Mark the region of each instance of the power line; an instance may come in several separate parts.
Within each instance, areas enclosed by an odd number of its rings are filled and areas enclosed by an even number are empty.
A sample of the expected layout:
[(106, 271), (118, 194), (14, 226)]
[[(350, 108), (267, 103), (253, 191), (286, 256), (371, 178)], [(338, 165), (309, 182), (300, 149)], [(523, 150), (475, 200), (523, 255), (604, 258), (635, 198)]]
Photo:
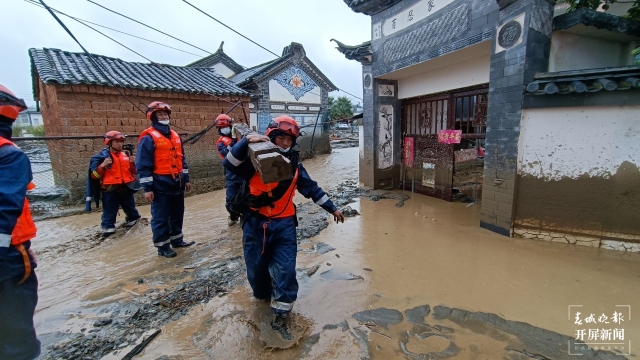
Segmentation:
[(196, 46), (178, 38), (157, 29), (127, 16), (101, 5), (91, 0), (86, 0), (91, 3), (111, 12), (135, 22), (146, 27), (158, 32), (162, 34), (170, 37), (181, 42), (198, 49), (207, 53), (213, 55), (213, 53)]
[[(213, 17), (206, 12), (197, 7), (186, 0), (181, 0), (205, 15), (210, 18), (236, 33), (237, 34), (248, 40), (254, 44), (274, 55), (278, 58), (282, 58), (282, 56), (280, 56), (254, 41), (245, 36), (241, 34), (237, 31), (233, 29), (229, 26), (218, 20)], [(363, 99), (352, 94), (348, 92), (338, 88), (338, 90), (350, 95), (351, 96), (355, 98), (363, 101)], [(91, 0), (87, 0), (91, 2), (93, 1)], [(317, 95), (319, 94), (314, 94)]]
[(261, 45), (242, 34), (227, 25), (213, 17), (207, 13), (185, 0), (182, 1), (199, 11), (208, 17), (222, 25), (249, 41), (277, 57), (281, 57), (277, 55), (277, 54)]
[[(67, 27), (49, 7), (45, 4), (43, 0), (39, 0), (42, 6), (46, 8), (47, 10), (54, 18), (72, 38), (82, 49), (88, 57), (94, 64), (96, 68), (107, 81), (111, 81), (109, 78), (102, 70), (99, 63), (96, 61), (92, 54), (87, 51), (84, 47)], [(147, 113), (141, 109), (117, 88), (114, 83), (114, 88), (129, 102), (136, 108), (144, 114)], [(140, 103), (144, 105), (144, 103), (134, 94), (119, 82), (116, 77), (114, 77), (115, 81), (122, 87), (130, 92)]]
[[(149, 42), (181, 52), (196, 56), (201, 57), (201, 55), (193, 53), (164, 44), (151, 40), (138, 36), (131, 34), (106, 26), (99, 24), (83, 19), (72, 16), (64, 13), (54, 8), (50, 8), (54, 11), (58, 13), (68, 17), (72, 19), (104, 28), (136, 38)], [(26, 2), (39, 7), (44, 8), (34, 0), (23, 0)]]

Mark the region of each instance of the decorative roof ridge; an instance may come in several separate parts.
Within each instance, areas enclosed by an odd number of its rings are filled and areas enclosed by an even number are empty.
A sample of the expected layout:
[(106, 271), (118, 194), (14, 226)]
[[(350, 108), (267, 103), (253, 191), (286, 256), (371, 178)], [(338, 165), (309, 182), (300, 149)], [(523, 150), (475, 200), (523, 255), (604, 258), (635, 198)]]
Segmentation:
[(549, 73), (538, 73), (535, 77), (536, 80), (530, 83), (526, 87), (526, 92), (535, 95), (547, 95), (577, 93), (596, 92), (603, 90), (609, 91), (622, 90), (640, 89), (640, 66), (624, 66), (626, 67), (604, 68), (564, 71)]
[(593, 10), (585, 8), (560, 15), (553, 19), (553, 30), (564, 30), (580, 24), (595, 27), (599, 29), (604, 29), (621, 33), (633, 36), (640, 37), (640, 21)]
[[(228, 55), (223, 50), (224, 41), (222, 41), (219, 47), (216, 52), (212, 54), (191, 63), (186, 65), (186, 67), (208, 67), (212, 66), (215, 61), (218, 60), (237, 74), (245, 70), (245, 67), (239, 64)], [(202, 66), (201, 64), (207, 64)]]
[(329, 41), (333, 41), (339, 46), (335, 48), (349, 60), (355, 60), (359, 62), (364, 65), (370, 65), (372, 60), (371, 41), (366, 41), (359, 45), (350, 46), (343, 43), (335, 39), (332, 39)]

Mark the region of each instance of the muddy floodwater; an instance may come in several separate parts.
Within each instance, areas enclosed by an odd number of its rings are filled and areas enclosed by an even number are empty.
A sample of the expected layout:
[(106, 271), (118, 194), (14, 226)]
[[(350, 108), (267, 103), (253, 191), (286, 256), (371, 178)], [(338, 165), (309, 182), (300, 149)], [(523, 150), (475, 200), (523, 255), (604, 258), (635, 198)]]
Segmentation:
[[(178, 251), (178, 258), (168, 259), (157, 256), (151, 241), (151, 229), (145, 221), (130, 229), (119, 229), (116, 237), (103, 240), (99, 235), (100, 213), (40, 221), (33, 247), (38, 257), (39, 301), (35, 318), (38, 335), (43, 344), (41, 359), (122, 359), (151, 334), (155, 334), (134, 359), (446, 359), (634, 359), (640, 351), (640, 254), (505, 237), (479, 228), (480, 205), (445, 201), (400, 191), (369, 192), (357, 189), (358, 148), (344, 148), (303, 162), (310, 174), (344, 206), (357, 211), (342, 224), (333, 223), (322, 209), (312, 204), (300, 205), (299, 249), (297, 263), (300, 290), (292, 318), (296, 342), (285, 343), (270, 330), (269, 305), (253, 300), (247, 284), (241, 246), (241, 229), (227, 226), (223, 190), (186, 198), (184, 237), (199, 244)], [(150, 219), (149, 205), (138, 208), (144, 218)], [(294, 202), (301, 204), (309, 202), (298, 194)], [(589, 340), (589, 330), (598, 329), (598, 335)], [(617, 335), (604, 340), (610, 328)], [(589, 321), (590, 314), (605, 321)], [(583, 342), (574, 340), (584, 330)]]

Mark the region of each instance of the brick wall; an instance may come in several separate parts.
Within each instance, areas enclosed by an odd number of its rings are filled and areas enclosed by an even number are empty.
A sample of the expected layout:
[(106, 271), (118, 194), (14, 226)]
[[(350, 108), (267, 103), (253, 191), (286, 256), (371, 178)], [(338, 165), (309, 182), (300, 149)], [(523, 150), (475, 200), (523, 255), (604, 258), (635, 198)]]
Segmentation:
[[(104, 135), (107, 131), (116, 130), (129, 135), (138, 134), (148, 127), (150, 123), (143, 114), (124, 98), (115, 88), (91, 85), (49, 85), (39, 82), (41, 107), (47, 136), (65, 136)], [(220, 99), (210, 95), (164, 92), (132, 89), (133, 94), (145, 104), (138, 104), (138, 100), (127, 91), (122, 90), (130, 100), (144, 110), (147, 104), (155, 100), (161, 100), (172, 106), (172, 123), (174, 131), (192, 134), (212, 124), (219, 113), (227, 111), (237, 100), (244, 100), (247, 114), (249, 97), (225, 96)], [(64, 186), (70, 190), (72, 202), (83, 202), (86, 178), (90, 157), (105, 147), (101, 139), (47, 140), (56, 185)], [(200, 193), (223, 187), (224, 182), (221, 161), (217, 154), (216, 143), (219, 134), (214, 128), (195, 145), (184, 144), (191, 179), (196, 193)], [(245, 121), (242, 109), (238, 107), (229, 115), (237, 121)], [(137, 138), (128, 138), (127, 143), (137, 144)]]

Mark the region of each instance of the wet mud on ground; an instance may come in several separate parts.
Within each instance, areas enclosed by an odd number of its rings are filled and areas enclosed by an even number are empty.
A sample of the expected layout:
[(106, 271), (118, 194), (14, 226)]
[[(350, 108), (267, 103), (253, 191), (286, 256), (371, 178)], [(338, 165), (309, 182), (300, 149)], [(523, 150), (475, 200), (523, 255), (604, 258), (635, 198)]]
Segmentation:
[[(296, 199), (299, 215), (297, 274), (300, 290), (291, 320), (296, 338), (287, 343), (270, 330), (270, 305), (253, 300), (247, 284), (241, 246), (241, 231), (237, 226), (227, 227), (224, 206), (224, 190), (190, 197), (186, 200), (185, 239), (198, 241), (197, 245), (179, 250), (175, 259), (158, 258), (152, 245), (150, 227), (144, 222), (131, 229), (120, 228), (116, 237), (99, 240), (99, 214), (89, 214), (39, 222), (34, 248), (39, 258), (40, 300), (35, 318), (38, 335), (43, 344), (43, 359), (120, 359), (139, 350), (135, 359), (300, 359), (394, 359), (569, 359), (568, 342), (580, 327), (567, 320), (567, 305), (583, 304), (585, 311), (611, 313), (619, 303), (638, 308), (637, 285), (640, 278), (640, 255), (520, 239), (510, 239), (479, 229), (479, 206), (446, 202), (400, 191), (375, 191), (357, 188), (357, 147), (304, 161), (304, 165), (341, 208), (349, 207), (351, 215), (343, 224), (334, 224), (322, 209), (298, 195)], [(586, 350), (580, 358), (636, 358), (616, 351)], [(627, 338), (638, 344), (640, 327), (635, 319), (623, 324)], [(148, 206), (139, 208), (143, 217), (150, 218)], [(152, 339), (143, 350), (138, 344), (146, 338)]]

